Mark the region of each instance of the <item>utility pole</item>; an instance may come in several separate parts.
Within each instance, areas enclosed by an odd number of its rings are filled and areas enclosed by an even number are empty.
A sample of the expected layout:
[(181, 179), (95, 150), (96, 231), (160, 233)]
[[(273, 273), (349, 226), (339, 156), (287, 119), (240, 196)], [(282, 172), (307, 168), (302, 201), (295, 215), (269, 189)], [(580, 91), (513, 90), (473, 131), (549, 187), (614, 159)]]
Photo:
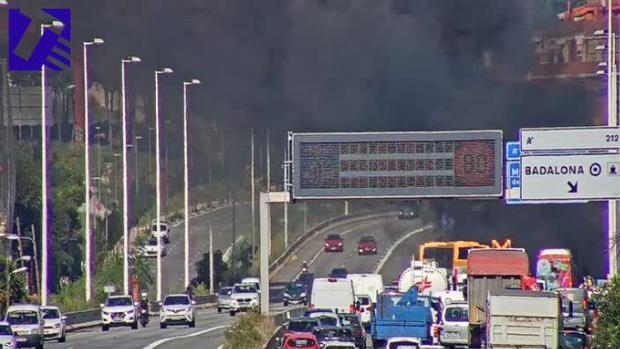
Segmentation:
[(38, 293), (40, 294), (41, 290), (40, 275), (40, 271), (38, 262), (37, 243), (34, 224), (31, 224), (32, 240), (33, 255), (34, 259), (35, 271), (35, 279), (36, 287), (35, 287)]
[(213, 234), (212, 223), (210, 223), (209, 226), (209, 282), (210, 280), (209, 285), (210, 294), (214, 294), (214, 287), (215, 283), (214, 276), (214, 271), (213, 238)]
[(250, 177), (251, 203), (251, 229), (252, 239), (251, 259), (254, 260), (255, 256), (256, 241), (256, 237), (255, 226), (256, 228), (255, 219), (255, 172), (254, 149), (254, 133), (252, 127), (250, 141), (251, 145), (251, 167), (250, 171), (251, 171)]
[(266, 136), (266, 178), (267, 192), (270, 192), (270, 163), (270, 135), (269, 130), (267, 127)]
[(235, 261), (236, 255), (235, 256), (236, 228), (236, 196), (234, 191), (232, 191), (232, 235), (231, 258), (231, 267), (233, 275), (233, 280), (235, 279), (236, 275)]
[[(617, 80), (616, 57), (616, 35), (614, 32), (613, 19), (612, 2), (607, 0), (607, 23), (608, 27), (607, 46), (608, 97), (608, 127), (618, 127), (617, 110)], [(617, 225), (617, 200), (608, 200), (608, 238), (609, 260), (609, 276), (610, 278), (618, 275), (618, 266)]]

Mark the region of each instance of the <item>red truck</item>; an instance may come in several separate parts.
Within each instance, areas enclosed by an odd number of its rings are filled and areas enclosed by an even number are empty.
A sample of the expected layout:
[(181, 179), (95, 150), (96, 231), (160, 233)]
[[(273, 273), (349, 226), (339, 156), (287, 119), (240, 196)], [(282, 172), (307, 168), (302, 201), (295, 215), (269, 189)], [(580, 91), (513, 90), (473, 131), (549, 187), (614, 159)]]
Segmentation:
[(514, 248), (488, 248), (484, 249), (473, 249), (469, 250), (467, 261), (467, 298), (469, 306), (470, 334), (470, 347), (480, 347), (482, 336), (485, 332), (487, 297), (490, 291), (494, 292), (506, 289), (514, 289), (519, 290), (523, 288), (523, 279), (529, 276), (529, 261), (528, 256), (524, 249)]

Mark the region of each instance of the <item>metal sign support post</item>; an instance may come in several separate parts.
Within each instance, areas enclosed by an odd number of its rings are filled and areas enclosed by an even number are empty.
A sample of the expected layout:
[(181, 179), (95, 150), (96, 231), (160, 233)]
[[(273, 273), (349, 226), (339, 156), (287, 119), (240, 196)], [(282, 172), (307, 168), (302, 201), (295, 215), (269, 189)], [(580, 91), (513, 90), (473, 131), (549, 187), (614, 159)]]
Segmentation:
[(290, 202), (290, 193), (285, 191), (286, 192), (261, 192), (259, 199), (259, 212), (260, 234), (260, 286), (261, 290), (260, 301), (260, 306), (261, 314), (265, 315), (269, 315), (269, 301), (270, 297), (269, 286), (269, 253), (271, 242), (271, 220), (270, 203), (286, 203)]

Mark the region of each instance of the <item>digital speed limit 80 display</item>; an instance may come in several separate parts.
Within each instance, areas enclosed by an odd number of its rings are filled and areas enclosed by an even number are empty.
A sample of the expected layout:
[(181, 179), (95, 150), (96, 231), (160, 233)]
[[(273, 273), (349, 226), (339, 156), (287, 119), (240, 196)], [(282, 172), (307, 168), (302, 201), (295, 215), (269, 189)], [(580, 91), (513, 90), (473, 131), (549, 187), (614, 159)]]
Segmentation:
[(502, 171), (502, 131), (464, 131), (456, 132), (341, 133), (292, 133), (292, 158), (293, 198), (384, 198), (389, 197), (412, 198), (435, 197), (497, 197), (502, 195), (501, 175)]

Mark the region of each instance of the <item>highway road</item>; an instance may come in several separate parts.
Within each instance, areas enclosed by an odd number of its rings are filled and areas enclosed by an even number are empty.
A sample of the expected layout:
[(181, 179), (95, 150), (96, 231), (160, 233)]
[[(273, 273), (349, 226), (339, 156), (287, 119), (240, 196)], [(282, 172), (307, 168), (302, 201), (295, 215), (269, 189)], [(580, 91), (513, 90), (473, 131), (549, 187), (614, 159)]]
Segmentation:
[[(223, 253), (232, 245), (232, 207), (228, 206), (210, 212), (206, 212), (190, 219), (190, 281), (196, 274), (195, 263), (201, 258), (204, 253), (209, 251), (209, 223), (213, 224), (213, 232), (214, 250), (220, 249)], [(188, 285), (184, 285), (184, 223), (180, 222), (171, 227), (170, 242), (168, 246), (168, 255), (162, 259), (162, 282), (163, 294), (183, 292)], [(249, 204), (238, 203), (236, 213), (236, 229), (239, 237), (243, 233), (249, 233), (251, 225), (251, 209)], [(157, 266), (154, 258), (153, 265), (153, 271)]]
[[(403, 234), (416, 230), (421, 230), (423, 225), (419, 220), (399, 221), (395, 216), (375, 219), (342, 226), (329, 231), (342, 234), (345, 241), (345, 251), (341, 253), (323, 253), (323, 235), (318, 235), (301, 246), (297, 256), (298, 264), (293, 262), (286, 265), (272, 276), (273, 303), (271, 307), (271, 312), (277, 312), (285, 309), (280, 302), (283, 283), (291, 280), (300, 272), (300, 262), (307, 259), (311, 271), (319, 277), (328, 275), (332, 268), (343, 266), (353, 273), (373, 272), (381, 259), (390, 248)], [(190, 329), (186, 327), (169, 327), (165, 330), (159, 329), (158, 318), (153, 318), (148, 327), (133, 331), (127, 328), (115, 328), (103, 333), (99, 327), (68, 334), (66, 343), (49, 342), (45, 347), (50, 348), (129, 349), (181, 348), (188, 349), (216, 349), (223, 343), (225, 330), (235, 318), (231, 317), (226, 313), (219, 314), (213, 309), (199, 311), (197, 318), (196, 328)], [(382, 271), (386, 283), (394, 277), (394, 270), (402, 270), (408, 261), (417, 241), (431, 238), (432, 230), (426, 230), (415, 234), (400, 247), (394, 250)], [(214, 229), (221, 229), (220, 240), (226, 235), (230, 210), (224, 209), (198, 217), (193, 223), (195, 240), (201, 235), (200, 227), (210, 220), (214, 223)], [(374, 235), (379, 243), (379, 251), (378, 255), (358, 256), (355, 249), (357, 240), (364, 235)], [(171, 241), (178, 240), (178, 236), (182, 235), (178, 230), (172, 232)], [(228, 245), (227, 241), (219, 241), (220, 245), (215, 246), (223, 249)], [(193, 245), (193, 257), (202, 247)], [(180, 244), (178, 257), (182, 259), (182, 244)], [(246, 216), (249, 220), (249, 215), (246, 207)], [(182, 229), (182, 225), (175, 228)], [(240, 214), (239, 219), (244, 216)]]

